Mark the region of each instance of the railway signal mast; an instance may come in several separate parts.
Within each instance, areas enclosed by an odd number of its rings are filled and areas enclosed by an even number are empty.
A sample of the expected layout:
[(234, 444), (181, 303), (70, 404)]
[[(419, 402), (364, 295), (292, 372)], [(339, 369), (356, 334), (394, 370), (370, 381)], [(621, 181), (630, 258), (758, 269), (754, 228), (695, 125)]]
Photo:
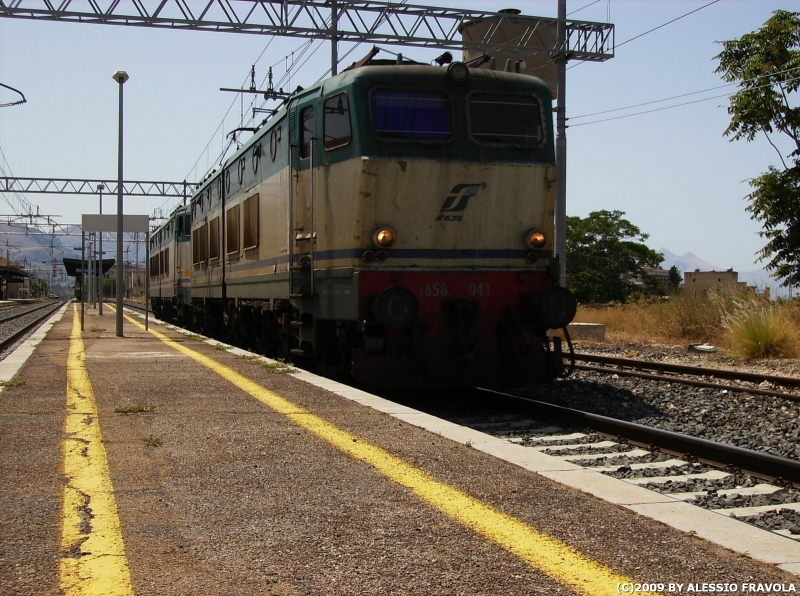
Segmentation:
[[(608, 23), (568, 20), (566, 16), (566, 0), (558, 0), (558, 19), (523, 15), (516, 11), (495, 12), (368, 0), (241, 0), (237, 2), (223, 2), (216, 0), (189, 3), (184, 0), (139, 1), (135, 0), (107, 2), (106, 9), (99, 2), (87, 0), (62, 0), (57, 5), (47, 0), (0, 0), (0, 18), (7, 18), (88, 23), (111, 25), (205, 31), (331, 40), (331, 75), (338, 73), (338, 42), (351, 42), (480, 52), (488, 55), (505, 54), (540, 57), (556, 65), (558, 194), (556, 213), (556, 249), (560, 262), (560, 279), (563, 286), (565, 275), (566, 160), (565, 72), (567, 60), (604, 61), (614, 57), (614, 26)], [(489, 24), (481, 27), (471, 26), (477, 23)]]

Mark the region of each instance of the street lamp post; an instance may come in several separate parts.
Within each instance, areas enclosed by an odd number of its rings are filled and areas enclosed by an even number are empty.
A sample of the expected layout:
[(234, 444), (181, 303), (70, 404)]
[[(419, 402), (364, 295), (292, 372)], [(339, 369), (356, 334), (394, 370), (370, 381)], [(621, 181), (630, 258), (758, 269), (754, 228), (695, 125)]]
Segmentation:
[[(103, 265), (103, 249), (102, 240), (103, 234), (101, 230), (99, 237), (100, 270), (99, 277), (99, 308), (98, 313), (101, 317), (103, 314), (103, 297), (102, 293)], [(103, 212), (102, 207), (102, 203), (104, 184), (100, 183), (97, 187), (99, 194), (99, 213), (101, 216)]]
[(123, 233), (124, 229), (123, 220), (123, 85), (130, 78), (125, 71), (118, 70), (111, 76), (119, 85), (119, 122), (118, 145), (118, 177), (117, 200), (117, 215), (116, 286), (116, 337), (123, 337), (123, 307), (122, 303), (123, 283), (121, 265), (123, 257)]

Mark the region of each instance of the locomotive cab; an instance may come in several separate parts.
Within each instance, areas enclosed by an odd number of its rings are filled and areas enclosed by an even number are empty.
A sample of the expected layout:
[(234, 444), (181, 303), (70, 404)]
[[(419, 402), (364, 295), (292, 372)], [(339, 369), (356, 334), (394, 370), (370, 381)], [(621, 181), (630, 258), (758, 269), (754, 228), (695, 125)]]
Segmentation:
[(300, 354), (318, 352), (320, 339), (339, 342), (344, 329), (322, 331), (326, 321), (356, 320), (355, 328), (349, 327), (351, 374), (369, 386), (504, 384), (549, 379), (561, 371), (560, 345), (547, 337), (547, 329), (564, 327), (574, 315), (574, 301), (567, 291), (553, 287), (553, 213), (555, 197), (555, 174), (549, 89), (533, 77), (490, 71), (467, 71), (456, 79), (448, 69), (424, 66), (369, 66), (346, 73), (300, 98), (290, 110), (298, 126), (292, 202), (294, 262), (299, 263), (293, 288), (300, 313), (308, 312), (307, 323), (299, 327)]

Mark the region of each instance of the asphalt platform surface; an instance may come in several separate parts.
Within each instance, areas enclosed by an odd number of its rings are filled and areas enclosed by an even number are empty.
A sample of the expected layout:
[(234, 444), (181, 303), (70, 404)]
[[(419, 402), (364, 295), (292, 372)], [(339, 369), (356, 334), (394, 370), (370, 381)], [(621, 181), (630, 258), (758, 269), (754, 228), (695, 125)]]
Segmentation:
[[(129, 575), (129, 588), (113, 580), (77, 577), (74, 566), (104, 553), (87, 551), (92, 540), (70, 544), (69, 477), (69, 445), (68, 356), (80, 347), (75, 341), (71, 304), (0, 397), (0, 594), (87, 594), (98, 585), (101, 593), (232, 595), (359, 594), (629, 594), (636, 583), (669, 584), (722, 583), (741, 585), (749, 583), (800, 585), (796, 576), (714, 545), (460, 444), (423, 430), (272, 369), (151, 321), (151, 328), (175, 343), (169, 344), (126, 319), (124, 338), (115, 337), (113, 312), (87, 311), (79, 360), (85, 368), (96, 400), (96, 415), (86, 415), (85, 425), (99, 424), (115, 506), (122, 554), (113, 555)], [(419, 470), (418, 490), (363, 456), (325, 437), (344, 437), (402, 470)], [(77, 529), (86, 535), (103, 529), (97, 497), (85, 496)], [(296, 409), (280, 411), (252, 396), (255, 385)], [(187, 354), (186, 349), (224, 367), (227, 377)], [(553, 543), (568, 554), (553, 563)], [(448, 503), (465, 498), (467, 513)], [(518, 547), (517, 534), (526, 536), (526, 550)], [(105, 573), (101, 564), (81, 573)], [(481, 525), (489, 513), (496, 529)]]

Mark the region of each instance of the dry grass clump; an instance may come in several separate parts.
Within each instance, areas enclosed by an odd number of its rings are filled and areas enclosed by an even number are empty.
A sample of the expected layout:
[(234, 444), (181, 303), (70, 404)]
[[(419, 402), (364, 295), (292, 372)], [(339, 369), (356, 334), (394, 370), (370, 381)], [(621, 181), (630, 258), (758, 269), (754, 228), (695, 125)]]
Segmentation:
[(700, 298), (680, 293), (667, 300), (650, 300), (643, 298), (624, 304), (609, 306), (580, 306), (574, 321), (600, 323), (606, 325), (606, 338), (611, 341), (637, 343), (648, 343), (719, 342), (722, 330), (721, 325), (724, 313), (724, 302), (718, 297)]
[(800, 340), (797, 329), (796, 308), (784, 303), (768, 304), (760, 304), (751, 302), (739, 304), (735, 310), (727, 314), (723, 324), (728, 331), (729, 347), (734, 354), (747, 359), (776, 357), (791, 358), (797, 357), (800, 347)]
[(605, 324), (607, 341), (623, 343), (666, 343), (670, 344), (709, 343), (726, 348), (733, 354), (744, 358), (793, 357), (800, 355), (800, 300), (772, 302), (764, 297), (747, 293), (741, 294), (712, 294), (705, 296), (693, 296), (686, 292), (680, 292), (666, 300), (654, 300), (640, 299), (623, 305), (599, 306), (580, 306), (574, 322), (589, 322)]

